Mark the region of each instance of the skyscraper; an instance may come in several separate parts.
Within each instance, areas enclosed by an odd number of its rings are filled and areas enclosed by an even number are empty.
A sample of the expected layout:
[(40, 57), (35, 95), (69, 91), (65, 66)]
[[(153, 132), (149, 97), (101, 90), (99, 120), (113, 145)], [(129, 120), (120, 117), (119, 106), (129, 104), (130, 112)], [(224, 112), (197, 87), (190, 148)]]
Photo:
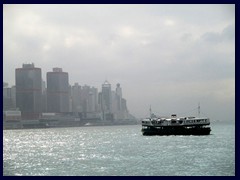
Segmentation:
[(96, 112), (97, 110), (97, 103), (98, 105), (97, 101), (98, 97), (97, 98), (98, 92), (97, 88), (91, 87), (89, 92), (88, 103), (88, 111), (94, 113), (92, 112)]
[(82, 85), (81, 96), (82, 111), (82, 112), (86, 114), (88, 111), (88, 103), (90, 102), (88, 102), (90, 90), (90, 86), (86, 85), (84, 85), (83, 87)]
[(111, 113), (112, 111), (112, 99), (111, 84), (106, 80), (102, 85), (102, 92), (101, 103), (102, 109), (106, 112)]
[(16, 91), (16, 107), (19, 108), (22, 113), (22, 118), (25, 119), (38, 119), (40, 114), (42, 111), (42, 104), (41, 106), (42, 98), (42, 84), (41, 69), (39, 68), (35, 68), (33, 63), (31, 64), (24, 64), (23, 63), (22, 68), (16, 68), (15, 71)]
[(75, 112), (82, 112), (81, 96), (81, 86), (77, 83), (75, 83), (73, 87), (72, 85), (72, 111)]
[(47, 97), (46, 86), (46, 82), (42, 80), (42, 112), (47, 112)]
[(117, 111), (121, 111), (122, 109), (122, 102), (121, 104), (122, 100), (122, 88), (121, 88), (119, 83), (118, 82), (116, 89), (116, 95), (117, 107)]
[(65, 112), (69, 112), (69, 84), (68, 73), (62, 71), (62, 68), (53, 68), (53, 72), (47, 72), (47, 108), (48, 112), (55, 112), (60, 113)]
[(8, 87), (3, 87), (3, 110), (7, 110), (11, 109), (16, 108), (16, 90), (15, 86), (10, 87), (12, 88)]

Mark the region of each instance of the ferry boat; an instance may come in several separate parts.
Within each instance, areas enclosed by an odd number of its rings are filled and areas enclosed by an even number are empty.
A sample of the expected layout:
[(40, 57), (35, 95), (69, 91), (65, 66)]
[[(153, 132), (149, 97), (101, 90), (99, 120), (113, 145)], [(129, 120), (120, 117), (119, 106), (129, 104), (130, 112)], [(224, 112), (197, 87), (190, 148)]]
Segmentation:
[[(161, 117), (157, 117), (151, 113), (151, 117), (146, 119), (142, 120), (142, 130), (141, 130), (143, 135), (209, 135), (211, 131), (211, 128), (209, 127), (210, 123), (210, 119), (206, 117), (180, 117), (178, 118), (176, 114), (172, 114), (170, 118)], [(198, 106), (200, 112), (200, 105), (199, 107)]]

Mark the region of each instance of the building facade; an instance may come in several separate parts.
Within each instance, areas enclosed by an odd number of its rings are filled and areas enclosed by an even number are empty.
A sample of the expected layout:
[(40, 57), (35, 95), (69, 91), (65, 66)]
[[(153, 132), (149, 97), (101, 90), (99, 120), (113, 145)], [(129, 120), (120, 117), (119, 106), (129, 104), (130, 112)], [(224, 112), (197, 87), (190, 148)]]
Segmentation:
[(34, 119), (38, 119), (41, 114), (42, 110), (42, 83), (41, 70), (40, 68), (36, 68), (33, 63), (31, 64), (24, 64), (23, 63), (22, 68), (19, 68), (15, 69), (16, 94), (16, 107), (20, 110), (22, 115), (22, 119), (27, 119), (25, 120)]
[(45, 81), (42, 80), (42, 112), (47, 112), (47, 96), (46, 85)]
[(102, 110), (103, 110), (108, 113), (111, 113), (112, 111), (112, 97), (111, 84), (106, 80), (102, 85), (102, 92), (101, 97), (102, 95), (101, 100), (101, 106)]
[(3, 87), (3, 110), (15, 109), (16, 107), (16, 87), (14, 86), (10, 87), (12, 88), (8, 87)]
[(68, 73), (62, 71), (62, 68), (53, 68), (53, 72), (47, 72), (47, 110), (48, 112), (61, 113), (69, 112), (69, 82)]
[(75, 112), (82, 112), (82, 104), (80, 103), (82, 102), (81, 98), (82, 100), (81, 96), (82, 92), (81, 94), (81, 86), (77, 83), (76, 83), (72, 86), (71, 90), (72, 102), (72, 111)]
[(121, 102), (122, 96), (122, 88), (121, 88), (119, 83), (118, 82), (116, 89), (116, 99), (117, 103), (116, 101), (117, 105), (117, 111), (122, 111), (122, 102), (121, 104), (122, 100)]

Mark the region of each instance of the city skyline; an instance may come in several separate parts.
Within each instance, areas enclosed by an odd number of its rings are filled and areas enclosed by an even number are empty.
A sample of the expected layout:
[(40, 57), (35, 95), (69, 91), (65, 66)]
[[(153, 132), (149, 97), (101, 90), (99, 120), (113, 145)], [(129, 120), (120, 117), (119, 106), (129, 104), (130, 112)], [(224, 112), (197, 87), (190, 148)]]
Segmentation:
[[(44, 75), (54, 67), (63, 67), (65, 71), (69, 73), (69, 82), (72, 86), (76, 82), (82, 85), (89, 84), (100, 89), (101, 85), (106, 79), (112, 84), (120, 83), (124, 89), (123, 95), (128, 101), (128, 110), (137, 117), (148, 117), (150, 104), (156, 114), (163, 115), (178, 114), (196, 108), (200, 101), (202, 111), (214, 121), (219, 120), (223, 121), (235, 120), (235, 5), (229, 4), (221, 5), (217, 4), (213, 5), (189, 5), (185, 4), (171, 5), (82, 5), (5, 5), (3, 7), (3, 80), (14, 86), (14, 71), (16, 67), (21, 67), (22, 63), (33, 62), (37, 67), (41, 67)], [(41, 76), (45, 82), (47, 76)]]
[(115, 122), (122, 123), (122, 121), (131, 119), (129, 122), (133, 119), (135, 119), (129, 112), (127, 108), (127, 101), (122, 96), (122, 89), (119, 83), (115, 85), (117, 90), (111, 89), (111, 84), (106, 80), (102, 85), (102, 89), (99, 93), (97, 88), (86, 85), (80, 86), (77, 82), (73, 85), (69, 84), (69, 74), (61, 68), (54, 67), (51, 72), (47, 72), (47, 79), (46, 84), (42, 79), (42, 72), (41, 68), (35, 66), (33, 62), (30, 64), (22, 64), (22, 68), (16, 68), (15, 73), (16, 81), (16, 85), (9, 87), (6, 82), (3, 82), (3, 108), (4, 112), (21, 113), (22, 120), (38, 120), (48, 114), (60, 114), (66, 117), (70, 115), (87, 119), (100, 119)]

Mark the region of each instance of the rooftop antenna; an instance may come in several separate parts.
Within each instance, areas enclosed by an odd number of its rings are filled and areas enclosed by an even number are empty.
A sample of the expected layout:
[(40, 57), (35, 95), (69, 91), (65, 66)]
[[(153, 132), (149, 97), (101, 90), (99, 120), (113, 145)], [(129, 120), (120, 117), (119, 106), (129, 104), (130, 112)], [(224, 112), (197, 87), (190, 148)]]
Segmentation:
[(151, 104), (150, 106), (150, 110), (149, 108), (150, 114), (150, 119), (152, 117), (152, 113)]

